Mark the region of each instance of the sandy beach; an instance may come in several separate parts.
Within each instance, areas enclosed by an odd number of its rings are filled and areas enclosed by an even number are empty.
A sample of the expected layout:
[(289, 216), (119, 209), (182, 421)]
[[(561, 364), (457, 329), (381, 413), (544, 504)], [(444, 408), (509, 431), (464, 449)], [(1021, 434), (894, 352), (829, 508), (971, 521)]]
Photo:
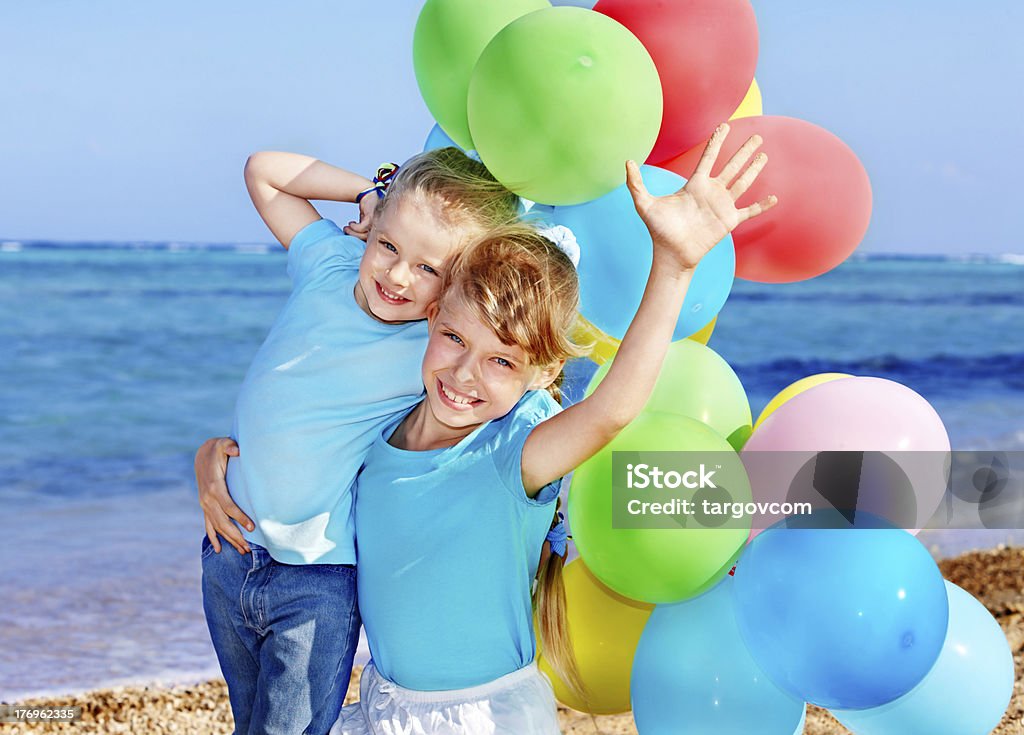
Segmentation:
[[(212, 680), (192, 686), (162, 687), (124, 687), (89, 692), (54, 700), (32, 700), (15, 703), (29, 708), (79, 705), (83, 708), (82, 720), (75, 724), (0, 724), (0, 733), (74, 732), (79, 733), (167, 733), (226, 734), (233, 730), (225, 683), (221, 680)], [(1024, 668), (1024, 548), (1002, 548), (991, 551), (974, 552), (940, 562), (943, 575), (979, 598), (1002, 625), (1014, 656), (1016, 675), (1013, 699), (1000, 725), (993, 731), (993, 735), (1021, 735), (1024, 731), (1024, 685), (1020, 679)], [(637, 733), (630, 714), (595, 717), (560, 707), (560, 718), (565, 735), (621, 735)], [(809, 707), (805, 735), (838, 735), (849, 732), (823, 710)], [(358, 689), (359, 668), (351, 678), (348, 701), (354, 699)]]

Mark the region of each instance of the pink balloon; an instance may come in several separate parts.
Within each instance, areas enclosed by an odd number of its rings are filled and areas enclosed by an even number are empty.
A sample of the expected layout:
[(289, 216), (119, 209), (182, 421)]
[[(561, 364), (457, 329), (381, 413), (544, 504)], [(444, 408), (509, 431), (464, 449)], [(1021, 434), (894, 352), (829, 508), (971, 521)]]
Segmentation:
[[(840, 451), (882, 452), (886, 455), (865, 455), (865, 463), (851, 472), (861, 472), (856, 509), (889, 518), (900, 517), (909, 531), (925, 526), (945, 496), (949, 471), (950, 441), (943, 422), (932, 406), (920, 394), (897, 382), (875, 377), (853, 377), (814, 386), (783, 404), (755, 430), (741, 452), (750, 477), (754, 500), (784, 500), (791, 486), (800, 486), (817, 508), (824, 496), (811, 497), (805, 492), (812, 484), (817, 487), (813, 463), (819, 452)], [(913, 520), (893, 510), (908, 499), (899, 492), (914, 492)], [(763, 529), (771, 519), (759, 519), (754, 528)]]

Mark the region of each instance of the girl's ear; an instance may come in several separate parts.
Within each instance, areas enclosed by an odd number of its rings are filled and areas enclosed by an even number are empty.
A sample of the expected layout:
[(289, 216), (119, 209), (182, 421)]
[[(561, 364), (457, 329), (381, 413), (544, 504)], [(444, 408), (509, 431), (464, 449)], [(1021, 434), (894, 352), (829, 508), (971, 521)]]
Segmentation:
[(428, 330), (432, 330), (440, 312), (439, 301), (433, 301), (426, 307), (426, 316), (428, 323)]
[(561, 372), (565, 363), (564, 359), (553, 363), (543, 369), (538, 376), (537, 380), (531, 385), (531, 390), (536, 390), (545, 389), (555, 381)]

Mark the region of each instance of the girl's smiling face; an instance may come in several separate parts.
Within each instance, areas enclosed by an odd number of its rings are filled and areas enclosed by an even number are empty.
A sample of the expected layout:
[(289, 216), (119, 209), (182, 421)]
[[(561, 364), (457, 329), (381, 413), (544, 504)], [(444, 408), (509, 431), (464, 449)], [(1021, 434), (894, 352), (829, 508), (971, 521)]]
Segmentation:
[(355, 293), (356, 301), (365, 312), (382, 322), (400, 322), (426, 319), (428, 307), (438, 299), (440, 293), (442, 270), (446, 261), (458, 245), (461, 235), (471, 234), (441, 220), (437, 213), (443, 205), (418, 192), (410, 192), (385, 208), (374, 221), (359, 268), (359, 280)]
[(464, 437), (482, 423), (501, 417), (510, 412), (527, 391), (548, 387), (560, 373), (561, 363), (546, 367), (531, 364), (529, 357), (520, 346), (504, 344), (486, 324), (482, 323), (458, 297), (448, 297), (434, 310), (430, 318), (430, 335), (422, 369), (422, 375), (426, 392), (425, 404), (433, 420)]

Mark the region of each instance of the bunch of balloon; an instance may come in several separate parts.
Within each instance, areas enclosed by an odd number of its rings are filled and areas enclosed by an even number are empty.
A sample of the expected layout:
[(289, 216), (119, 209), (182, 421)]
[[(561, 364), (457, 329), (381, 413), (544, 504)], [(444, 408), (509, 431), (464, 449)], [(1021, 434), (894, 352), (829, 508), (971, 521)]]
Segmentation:
[[(424, 148), (457, 145), (481, 160), (501, 183), (536, 205), (532, 217), (571, 227), (580, 243), (581, 316), (576, 334), (595, 346), (591, 358), (602, 366), (589, 391), (606, 375), (643, 291), (651, 260), (651, 242), (624, 185), (624, 160), (644, 161), (644, 184), (656, 195), (677, 191), (692, 173), (691, 160), (723, 118), (735, 120), (721, 160), (725, 161), (750, 134), (759, 133), (772, 160), (755, 186), (737, 202), (740, 207), (763, 197), (767, 189), (779, 196), (780, 206), (721, 241), (701, 262), (691, 282), (659, 384), (642, 415), (602, 451), (574, 472), (568, 515), (582, 561), (566, 568), (571, 619), (574, 596), (610, 611), (602, 617), (632, 621), (597, 630), (592, 613), (575, 626), (585, 631), (572, 640), (591, 699), (574, 701), (564, 686), (557, 690), (563, 701), (590, 711), (617, 711), (625, 706), (623, 675), (636, 647), (638, 615), (645, 603), (689, 605), (724, 619), (731, 583), (725, 579), (751, 534), (750, 518), (724, 525), (669, 528), (614, 528), (611, 517), (613, 452), (710, 451), (738, 470), (730, 499), (743, 504), (754, 497), (739, 454), (754, 428), (744, 389), (728, 364), (706, 345), (736, 277), (778, 282), (814, 277), (841, 262), (863, 237), (870, 211), (870, 188), (860, 163), (836, 137), (808, 123), (764, 117), (754, 72), (758, 49), (756, 20), (749, 0), (688, 0), (642, 3), (625, 0), (573, 1), (574, 7), (552, 7), (544, 0), (481, 3), (474, 0), (426, 0), (414, 35), (414, 67), (423, 97), (437, 123)], [(803, 702), (761, 686), (738, 685), (725, 696), (732, 719), (708, 710), (692, 721), (695, 732), (717, 732), (747, 721), (741, 713), (769, 711), (782, 728), (797, 726)], [(631, 696), (634, 704), (658, 696), (671, 681), (652, 682), (633, 662)], [(663, 644), (652, 643), (670, 657), (680, 624), (668, 622)], [(755, 676), (748, 665), (737, 663), (738, 676)], [(843, 199), (843, 212), (829, 207), (835, 199)], [(644, 732), (658, 732), (658, 725), (646, 724)]]

